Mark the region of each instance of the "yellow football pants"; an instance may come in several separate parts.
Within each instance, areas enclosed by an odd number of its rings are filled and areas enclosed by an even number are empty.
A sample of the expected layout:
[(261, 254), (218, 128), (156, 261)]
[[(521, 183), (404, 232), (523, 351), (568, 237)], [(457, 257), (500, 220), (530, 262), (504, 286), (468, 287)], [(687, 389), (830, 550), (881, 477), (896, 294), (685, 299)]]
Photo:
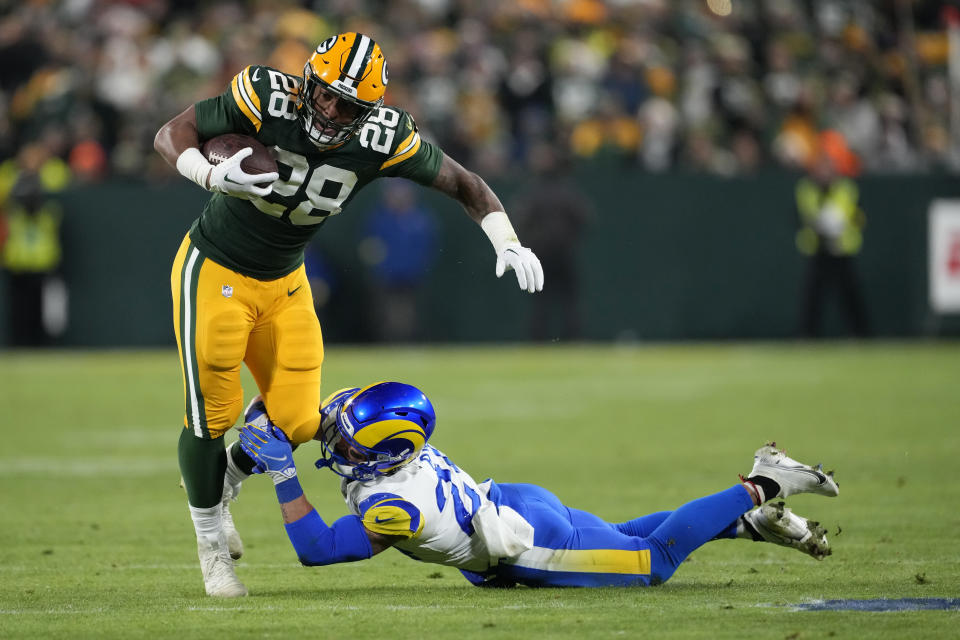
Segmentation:
[(203, 257), (187, 236), (180, 247), (171, 272), (174, 323), (183, 376), (186, 405), (184, 425), (198, 437), (213, 439), (220, 437), (231, 428), (243, 409), (243, 392), (240, 375), (241, 362), (247, 364), (263, 397), (270, 418), (296, 444), (310, 440), (318, 430), (323, 346), (321, 328), (313, 306), (312, 294), (303, 266), (276, 280), (264, 281), (241, 275)]

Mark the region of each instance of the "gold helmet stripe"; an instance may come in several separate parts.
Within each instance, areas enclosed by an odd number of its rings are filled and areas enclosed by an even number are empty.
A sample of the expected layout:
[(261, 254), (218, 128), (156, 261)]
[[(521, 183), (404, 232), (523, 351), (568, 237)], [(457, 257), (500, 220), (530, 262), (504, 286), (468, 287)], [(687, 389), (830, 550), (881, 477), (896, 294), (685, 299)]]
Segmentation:
[(258, 132), (262, 125), (262, 118), (259, 98), (253, 89), (249, 76), (249, 71), (250, 67), (248, 66), (234, 77), (231, 83), (232, 93), (235, 101), (241, 110), (254, 126)]
[(384, 162), (380, 167), (381, 170), (402, 162), (415, 154), (419, 149), (421, 145), (421, 139), (419, 133), (414, 130), (398, 147), (398, 151)]

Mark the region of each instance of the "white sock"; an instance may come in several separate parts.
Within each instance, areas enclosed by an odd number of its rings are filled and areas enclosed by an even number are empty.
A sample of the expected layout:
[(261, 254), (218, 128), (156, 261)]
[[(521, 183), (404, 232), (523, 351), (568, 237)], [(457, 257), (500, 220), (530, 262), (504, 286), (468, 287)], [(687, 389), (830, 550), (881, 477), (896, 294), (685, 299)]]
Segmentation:
[(197, 537), (198, 542), (204, 542), (208, 545), (212, 545), (218, 543), (223, 532), (222, 523), (222, 504), (219, 503), (211, 507), (205, 508), (200, 508), (189, 506)]
[(231, 498), (236, 499), (241, 487), (242, 482), (251, 475), (243, 472), (237, 465), (232, 456), (232, 448), (240, 445), (236, 442), (230, 444), (226, 449), (227, 463), (225, 476), (224, 489), (225, 493), (228, 484), (232, 492)]

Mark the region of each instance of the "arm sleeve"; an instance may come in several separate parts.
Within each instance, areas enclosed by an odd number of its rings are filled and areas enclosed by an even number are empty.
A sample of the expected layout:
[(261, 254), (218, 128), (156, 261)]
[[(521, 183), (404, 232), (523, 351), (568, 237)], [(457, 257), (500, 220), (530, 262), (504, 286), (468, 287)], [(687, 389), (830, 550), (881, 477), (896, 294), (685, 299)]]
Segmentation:
[(305, 516), (295, 522), (285, 525), (288, 536), (296, 551), (300, 562), (306, 566), (321, 566), (370, 558), (373, 554), (367, 533), (359, 517), (352, 515), (342, 517), (335, 521), (332, 526), (327, 526), (316, 511), (312, 510)]

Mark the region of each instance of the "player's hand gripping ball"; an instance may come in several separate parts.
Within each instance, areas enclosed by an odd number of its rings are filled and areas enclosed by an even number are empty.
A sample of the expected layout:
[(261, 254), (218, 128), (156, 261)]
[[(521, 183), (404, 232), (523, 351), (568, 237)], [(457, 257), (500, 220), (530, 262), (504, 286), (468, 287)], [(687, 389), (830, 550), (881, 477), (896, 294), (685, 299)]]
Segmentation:
[(270, 150), (254, 138), (241, 134), (229, 133), (209, 139), (203, 143), (201, 150), (204, 156), (214, 167), (209, 179), (210, 189), (235, 197), (266, 196), (272, 191), (271, 183), (278, 178), (278, 166)]

